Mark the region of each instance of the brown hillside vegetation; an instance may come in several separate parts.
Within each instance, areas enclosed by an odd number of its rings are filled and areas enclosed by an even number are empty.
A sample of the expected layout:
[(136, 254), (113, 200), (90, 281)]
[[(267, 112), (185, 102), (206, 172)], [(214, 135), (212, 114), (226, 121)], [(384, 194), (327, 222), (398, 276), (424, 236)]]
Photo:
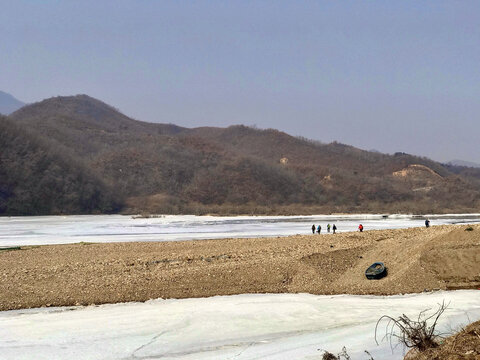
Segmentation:
[[(232, 126), (228, 128), (204, 128), (188, 129), (169, 124), (153, 124), (130, 119), (110, 106), (85, 95), (57, 97), (24, 107), (9, 116), (12, 121), (29, 129), (39, 137), (47, 138), (54, 148), (66, 150), (106, 184), (121, 199), (126, 198), (123, 212), (190, 213), (297, 214), (343, 212), (471, 212), (480, 209), (480, 174), (463, 172), (426, 159), (401, 153), (389, 155), (365, 151), (337, 143), (325, 144), (291, 136), (274, 129), (262, 130), (241, 126)], [(409, 176), (395, 176), (403, 171)], [(4, 213), (11, 213), (7, 208)]]
[(118, 211), (120, 199), (112, 193), (110, 188), (78, 159), (69, 155), (67, 151), (63, 151), (44, 138), (39, 138), (25, 129), (13, 123), (9, 119), (0, 116), (0, 214), (5, 213), (20, 215), (37, 215), (49, 213), (82, 213), (101, 212), (105, 213)]
[(448, 165), (444, 165), (446, 169), (452, 173), (457, 174), (461, 176), (467, 181), (476, 186), (480, 184), (480, 168), (467, 167), (463, 166), (457, 166), (446, 164)]
[[(45, 306), (49, 304), (57, 306), (80, 304), (144, 301), (153, 298), (183, 298), (250, 293), (290, 293), (305, 292), (315, 294), (391, 294), (421, 292), (425, 290), (469, 288), (480, 288), (480, 225), (472, 226), (473, 231), (466, 231), (464, 226), (435, 226), (428, 229), (421, 228), (343, 233), (332, 235), (315, 235), (272, 238), (210, 240), (175, 242), (87, 244), (27, 247), (17, 251), (0, 251), (0, 310)], [(388, 276), (380, 280), (366, 280), (364, 273), (367, 267), (375, 261), (383, 261), (388, 269)]]

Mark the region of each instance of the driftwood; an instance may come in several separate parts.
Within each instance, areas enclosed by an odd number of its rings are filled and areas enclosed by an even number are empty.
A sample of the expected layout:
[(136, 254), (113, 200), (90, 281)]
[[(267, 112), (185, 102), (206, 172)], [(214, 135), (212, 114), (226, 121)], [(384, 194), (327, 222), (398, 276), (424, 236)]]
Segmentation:
[[(347, 352), (347, 351), (346, 347), (343, 347), (341, 352), (337, 355), (335, 355), (327, 351), (325, 351), (322, 357), (322, 360), (343, 360), (341, 359), (347, 360), (351, 360), (351, 358)], [(369, 352), (365, 350), (365, 353), (369, 355), (371, 357), (367, 360), (374, 360), (370, 353)]]
[(414, 348), (420, 352), (439, 346), (439, 340), (444, 337), (435, 331), (436, 326), (439, 318), (449, 305), (442, 302), (437, 310), (430, 315), (425, 315), (430, 309), (423, 310), (419, 315), (417, 319), (410, 319), (407, 315), (403, 314), (397, 318), (385, 315), (378, 320), (375, 329), (375, 340), (378, 345), (377, 336), (379, 325), (383, 320), (387, 321), (385, 332), (383, 339), (388, 339), (393, 349), (393, 341), (396, 340), (401, 344), (408, 348)]

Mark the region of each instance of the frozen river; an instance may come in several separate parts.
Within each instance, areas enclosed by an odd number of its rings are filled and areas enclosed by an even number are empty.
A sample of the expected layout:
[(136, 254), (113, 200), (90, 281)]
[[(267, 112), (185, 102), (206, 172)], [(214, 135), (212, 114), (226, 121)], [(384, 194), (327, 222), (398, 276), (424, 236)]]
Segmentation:
[[(101, 359), (105, 360), (134, 359), (174, 359), (178, 360), (227, 359), (245, 360), (262, 359), (272, 360), (289, 359), (320, 360), (323, 348), (337, 354), (345, 345), (354, 360), (367, 358), (363, 351), (368, 350), (375, 359), (403, 359), (403, 348), (397, 347), (393, 353), (388, 342), (383, 340), (378, 347), (374, 339), (375, 324), (382, 315), (398, 316), (404, 313), (411, 317), (428, 308), (436, 309), (443, 300), (450, 306), (440, 319), (440, 331), (458, 330), (459, 326), (480, 319), (480, 290), (463, 290), (459, 291), (428, 293), (385, 297), (341, 295), (337, 296), (319, 296), (304, 294), (268, 294), (242, 295), (180, 300), (152, 300), (145, 303), (131, 303), (83, 307), (49, 308), (0, 312), (0, 359), (7, 360)], [(380, 328), (383, 335), (385, 328), (383, 323)]]
[[(320, 224), (324, 234), (327, 223), (336, 224), (339, 232), (355, 231), (361, 222), (366, 230), (403, 228), (423, 226), (425, 217), (404, 215), (366, 215), (270, 216), (247, 216), (225, 217), (184, 215), (180, 216), (165, 216), (154, 218), (134, 218), (130, 216), (114, 215), (88, 215), (86, 216), (48, 216), (26, 217), (0, 217), (0, 247), (7, 246), (75, 243), (82, 242), (164, 241), (174, 241), (198, 239), (210, 239), (234, 237), (284, 236), (298, 234), (311, 234), (311, 226)], [(480, 214), (455, 214), (451, 215), (427, 215), (432, 225), (470, 223), (480, 223)]]
[[(186, 359), (233, 359), (240, 360), (321, 359), (322, 349), (337, 353), (346, 345), (353, 360), (366, 358), (363, 350), (369, 350), (375, 359), (403, 359), (403, 349), (399, 347), (392, 353), (388, 341), (376, 346), (374, 335), (375, 322), (384, 314), (397, 316), (403, 313), (413, 317), (426, 308), (434, 308), (443, 301), (451, 303), (440, 323), (442, 331), (480, 319), (480, 290), (463, 290), (385, 297), (340, 295), (336, 296), (318, 296), (306, 294), (251, 294), (194, 299), (151, 300), (145, 303), (132, 303), (82, 307), (48, 308), (0, 312), (0, 360), (21, 359)], [(151, 241), (171, 241), (233, 237), (278, 236), (296, 234), (311, 234), (311, 224), (336, 224), (340, 232), (356, 230), (360, 222), (366, 230), (402, 228), (424, 226), (424, 218), (404, 215), (389, 216), (377, 215), (269, 217), (226, 217), (168, 216), (144, 219), (118, 215), (104, 216), (0, 217), (0, 246), (55, 244), (80, 242)], [(471, 223), (480, 222), (480, 214), (466, 215), (428, 215), (432, 225)]]

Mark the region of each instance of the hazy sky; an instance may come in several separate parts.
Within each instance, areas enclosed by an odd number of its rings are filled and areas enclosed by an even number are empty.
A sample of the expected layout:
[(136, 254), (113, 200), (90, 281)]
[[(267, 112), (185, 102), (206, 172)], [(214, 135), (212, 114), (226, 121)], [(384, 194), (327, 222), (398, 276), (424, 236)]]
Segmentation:
[(445, 161), (457, 158), (480, 163), (480, 1), (211, 1), (64, 1), (0, 1), (0, 88), (23, 101), (32, 102), (53, 96), (85, 93), (109, 103), (138, 120), (172, 123), (188, 127), (242, 124), (276, 128), (292, 134), (328, 142), (335, 140), (362, 148), (390, 152), (403, 151)]

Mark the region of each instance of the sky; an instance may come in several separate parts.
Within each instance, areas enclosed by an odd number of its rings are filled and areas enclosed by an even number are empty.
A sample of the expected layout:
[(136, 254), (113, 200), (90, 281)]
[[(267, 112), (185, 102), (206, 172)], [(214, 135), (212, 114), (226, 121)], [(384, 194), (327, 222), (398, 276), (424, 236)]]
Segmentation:
[(399, 151), (429, 157), (440, 162), (455, 159), (480, 162), (478, 143), (480, 129), (480, 1), (230, 1), (170, 1), (124, 0), (106, 1), (0, 0), (0, 88), (25, 102), (34, 102), (57, 95), (87, 94), (118, 108), (127, 115), (139, 120), (175, 124), (187, 127), (245, 125), (276, 129), (328, 143), (336, 141), (365, 149), (391, 153)]

